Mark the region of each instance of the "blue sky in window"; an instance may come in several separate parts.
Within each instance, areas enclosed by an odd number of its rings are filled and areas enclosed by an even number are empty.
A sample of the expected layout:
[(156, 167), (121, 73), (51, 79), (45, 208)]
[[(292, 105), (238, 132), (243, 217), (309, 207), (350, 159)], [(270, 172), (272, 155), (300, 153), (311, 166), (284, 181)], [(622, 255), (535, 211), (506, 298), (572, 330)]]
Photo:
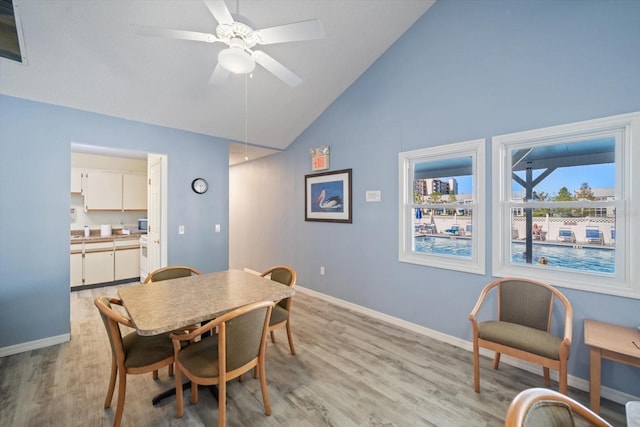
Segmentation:
[[(571, 192), (579, 189), (583, 182), (587, 182), (592, 189), (601, 188), (613, 188), (615, 185), (615, 164), (600, 164), (598, 165), (589, 165), (559, 168), (552, 173), (540, 184), (534, 189), (539, 192), (541, 191), (553, 196), (564, 186)], [(454, 178), (458, 181), (458, 194), (469, 194), (472, 190), (472, 176), (459, 176)], [(513, 191), (523, 191), (522, 187), (514, 182), (513, 187)], [(538, 170), (534, 172), (534, 177), (539, 175), (542, 171)], [(448, 181), (450, 177), (439, 178), (444, 181)], [(525, 176), (522, 172), (519, 176)]]
[[(561, 188), (566, 187), (571, 193), (579, 189), (582, 183), (586, 182), (592, 189), (611, 188), (615, 186), (615, 164), (598, 164), (596, 165), (589, 165), (559, 168), (553, 172), (536, 187), (534, 191), (547, 193), (551, 196), (556, 195)], [(513, 188), (514, 191), (523, 191), (522, 187), (514, 181)], [(540, 174), (543, 170), (534, 171), (534, 177)], [(519, 176), (524, 177), (524, 173), (518, 173)]]

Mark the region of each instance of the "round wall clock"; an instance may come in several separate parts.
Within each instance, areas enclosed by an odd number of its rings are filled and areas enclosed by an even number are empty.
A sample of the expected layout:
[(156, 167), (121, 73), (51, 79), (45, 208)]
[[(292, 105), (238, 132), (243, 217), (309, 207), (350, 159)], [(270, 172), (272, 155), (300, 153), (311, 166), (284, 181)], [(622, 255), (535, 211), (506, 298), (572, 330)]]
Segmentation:
[(198, 194), (202, 194), (205, 193), (208, 189), (208, 184), (206, 180), (202, 178), (197, 178), (192, 181), (192, 182), (191, 186), (194, 192)]

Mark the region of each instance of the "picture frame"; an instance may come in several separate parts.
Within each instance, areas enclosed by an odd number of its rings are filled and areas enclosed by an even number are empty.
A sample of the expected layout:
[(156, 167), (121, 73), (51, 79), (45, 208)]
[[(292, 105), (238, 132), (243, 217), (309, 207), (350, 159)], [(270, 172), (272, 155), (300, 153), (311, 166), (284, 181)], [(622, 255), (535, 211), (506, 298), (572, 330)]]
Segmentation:
[(344, 169), (342, 170), (305, 175), (305, 221), (331, 222), (342, 223), (352, 223), (352, 169)]

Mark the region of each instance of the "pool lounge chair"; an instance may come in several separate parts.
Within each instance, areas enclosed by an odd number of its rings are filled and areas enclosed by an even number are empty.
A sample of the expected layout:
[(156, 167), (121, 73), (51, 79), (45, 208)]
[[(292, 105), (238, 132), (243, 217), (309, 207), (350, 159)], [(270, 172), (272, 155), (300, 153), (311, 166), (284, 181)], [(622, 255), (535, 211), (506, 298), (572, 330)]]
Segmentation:
[(604, 243), (604, 238), (603, 234), (599, 229), (597, 226), (587, 226), (585, 230), (585, 238), (587, 243), (605, 244)]
[(558, 236), (558, 240), (565, 242), (575, 243), (576, 242), (576, 238), (574, 233), (572, 229), (568, 228), (560, 228), (559, 231)]
[(467, 224), (465, 227), (465, 235), (470, 236), (472, 235), (472, 224)]
[(451, 228), (447, 229), (444, 230), (445, 233), (451, 235), (456, 235), (454, 236), (460, 235), (461, 229), (459, 225), (452, 225)]

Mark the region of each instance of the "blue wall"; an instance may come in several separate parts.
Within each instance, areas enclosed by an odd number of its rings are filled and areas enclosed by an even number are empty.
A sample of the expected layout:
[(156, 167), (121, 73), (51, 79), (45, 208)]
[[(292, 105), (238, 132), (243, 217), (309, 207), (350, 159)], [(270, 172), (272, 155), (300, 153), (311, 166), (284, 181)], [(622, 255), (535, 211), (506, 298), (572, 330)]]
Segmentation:
[[(491, 240), (486, 241), (488, 275), (481, 276), (398, 262), (398, 152), (566, 123), (625, 113), (640, 111), (640, 1), (489, 1), (440, 0), (282, 154), (231, 168), (231, 191), (239, 182), (246, 191), (244, 201), (234, 201), (230, 207), (255, 204), (265, 208), (243, 211), (243, 232), (253, 237), (244, 244), (234, 241), (230, 259), (231, 267), (249, 266), (259, 271), (276, 263), (289, 263), (297, 269), (300, 285), (466, 340), (471, 340), (471, 325), (467, 318), (483, 286), (491, 280)], [(353, 225), (304, 222), (304, 175), (311, 173), (309, 148), (330, 145), (332, 170), (353, 168)], [(583, 319), (592, 318), (627, 325), (640, 324), (640, 300), (562, 289), (574, 307), (573, 343), (569, 368), (571, 375), (585, 379), (589, 378), (589, 360), (583, 337)], [(603, 367), (603, 385), (640, 397), (640, 370), (606, 361)], [(278, 223), (279, 238), (261, 237), (263, 224)], [(382, 203), (365, 203), (366, 190), (382, 190)], [(492, 212), (489, 205), (487, 224), (489, 237)], [(487, 200), (491, 200), (491, 185), (487, 181)], [(320, 276), (320, 266), (326, 266), (326, 275)]]
[[(228, 269), (228, 144), (212, 137), (139, 123), (0, 95), (0, 348), (70, 333), (70, 304), (69, 227), (71, 142), (76, 143), (166, 154), (168, 158), (168, 264), (188, 264), (206, 272)], [(203, 196), (191, 192), (190, 183), (197, 176), (205, 177), (211, 186)], [(178, 224), (185, 224), (186, 234), (178, 235)], [(222, 233), (214, 233), (214, 223), (222, 224)]]

